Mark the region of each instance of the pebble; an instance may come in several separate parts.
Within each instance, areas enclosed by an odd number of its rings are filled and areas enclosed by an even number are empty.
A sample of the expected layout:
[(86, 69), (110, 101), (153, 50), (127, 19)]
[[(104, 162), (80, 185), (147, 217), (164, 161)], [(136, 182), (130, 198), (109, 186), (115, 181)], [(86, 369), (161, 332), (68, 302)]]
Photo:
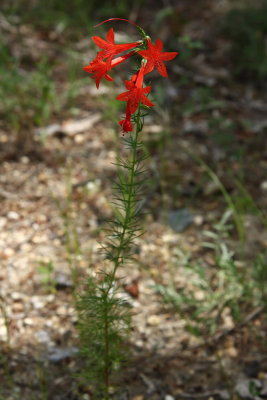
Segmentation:
[(57, 348), (51, 348), (48, 353), (48, 359), (50, 362), (55, 364), (70, 358), (76, 353), (78, 352), (78, 348), (74, 347), (68, 348), (61, 348), (55, 347)]
[(51, 342), (51, 340), (50, 336), (47, 331), (43, 330), (40, 330), (36, 332), (35, 335), (38, 342), (39, 343), (47, 344)]
[(143, 340), (139, 339), (138, 341), (137, 339), (135, 343), (134, 343), (136, 347), (140, 348), (141, 350), (144, 346), (144, 344)]
[(228, 356), (232, 358), (236, 358), (238, 356), (238, 352), (236, 348), (234, 347), (230, 347), (226, 349), (226, 352)]
[(20, 159), (21, 163), (26, 164), (28, 164), (30, 160), (27, 156), (22, 156)]
[(194, 217), (194, 222), (197, 226), (201, 226), (203, 224), (204, 220), (204, 219), (201, 215), (197, 215), (195, 216)]
[(29, 326), (33, 326), (34, 324), (34, 322), (31, 318), (27, 317), (24, 319), (24, 324)]
[(84, 135), (80, 134), (78, 134), (74, 137), (74, 141), (77, 143), (82, 143), (86, 140), (85, 139)]
[(56, 314), (60, 316), (65, 316), (69, 314), (68, 309), (68, 307), (64, 306), (59, 306), (57, 309)]
[(184, 208), (182, 209), (172, 210), (168, 212), (168, 221), (170, 226), (172, 227), (175, 232), (180, 233), (186, 230), (194, 221), (194, 217), (188, 209)]
[(5, 258), (6, 257), (10, 257), (14, 255), (15, 253), (14, 249), (10, 248), (6, 248), (4, 251)]
[(194, 294), (195, 299), (199, 301), (204, 300), (205, 296), (205, 292), (201, 290), (196, 290)]
[(24, 309), (24, 307), (22, 303), (17, 303), (17, 302), (13, 304), (12, 307), (12, 311), (16, 313), (22, 312)]
[(47, 216), (43, 214), (39, 214), (41, 215), (38, 215), (38, 222), (46, 222), (47, 220)]
[(203, 120), (196, 122), (194, 122), (190, 120), (186, 120), (184, 123), (183, 130), (183, 132), (188, 133), (192, 133), (190, 132), (197, 133), (203, 133), (207, 132), (208, 128), (208, 122), (207, 120)]
[(32, 242), (36, 244), (39, 244), (43, 242), (47, 243), (48, 242), (48, 238), (46, 234), (44, 233), (42, 234), (37, 234), (32, 238)]
[(60, 273), (56, 275), (55, 279), (56, 287), (58, 290), (62, 290), (73, 287), (73, 284), (70, 279), (66, 274)]
[(3, 217), (0, 217), (0, 228), (3, 228), (6, 224), (7, 223), (7, 219)]
[(0, 336), (1, 340), (6, 341), (7, 339), (7, 330), (5, 325), (1, 325), (0, 328)]
[(57, 238), (52, 241), (55, 247), (59, 247), (61, 244), (61, 240)]
[(231, 315), (226, 315), (228, 316), (223, 316), (223, 322), (224, 328), (228, 329), (232, 329), (235, 326), (234, 321)]
[(45, 322), (45, 326), (49, 328), (54, 327), (54, 328), (59, 326), (60, 322), (59, 323), (59, 318), (55, 315), (54, 314), (51, 318), (46, 321)]
[(31, 301), (32, 304), (35, 309), (40, 309), (44, 307), (46, 303), (43, 299), (38, 296), (32, 296)]
[(147, 320), (148, 325), (152, 326), (156, 326), (160, 324), (161, 320), (159, 316), (155, 315), (152, 315), (148, 317)]
[(17, 292), (12, 292), (11, 295), (11, 297), (13, 301), (17, 301), (22, 300), (23, 296), (21, 293)]
[(2, 134), (0, 136), (0, 141), (1, 143), (5, 143), (8, 142), (8, 135)]
[(172, 396), (168, 394), (166, 396), (165, 394), (164, 400), (174, 400), (176, 399)]
[(50, 294), (46, 296), (46, 302), (54, 302), (55, 300), (55, 295), (54, 294)]
[(33, 246), (29, 243), (23, 243), (20, 247), (21, 251), (26, 253), (30, 251), (31, 251)]
[(176, 239), (177, 241), (176, 235), (175, 235), (172, 233), (166, 233), (162, 235), (162, 241), (165, 243), (174, 243), (175, 241)]
[(13, 211), (9, 211), (7, 215), (7, 217), (11, 220), (18, 220), (19, 218), (19, 214), (17, 212)]

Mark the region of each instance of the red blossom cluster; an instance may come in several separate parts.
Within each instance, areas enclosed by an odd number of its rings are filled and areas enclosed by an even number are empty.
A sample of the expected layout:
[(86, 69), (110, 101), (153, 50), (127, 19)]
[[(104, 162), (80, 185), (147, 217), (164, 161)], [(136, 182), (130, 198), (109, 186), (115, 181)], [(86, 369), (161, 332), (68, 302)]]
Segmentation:
[[(85, 71), (93, 75), (90, 77), (95, 80), (97, 89), (103, 76), (108, 81), (114, 80), (108, 73), (111, 69), (123, 62), (134, 54), (139, 54), (142, 58), (141, 65), (139, 71), (133, 75), (130, 80), (125, 80), (125, 84), (127, 91), (117, 96), (116, 100), (127, 101), (126, 112), (126, 118), (120, 121), (123, 131), (128, 132), (132, 131), (131, 117), (137, 109), (140, 102), (149, 108), (155, 105), (146, 97), (151, 90), (151, 86), (143, 87), (144, 76), (156, 68), (159, 73), (164, 77), (168, 77), (166, 68), (163, 62), (171, 60), (177, 56), (178, 52), (162, 52), (163, 46), (162, 42), (159, 38), (153, 46), (149, 37), (147, 36), (143, 39), (132, 43), (120, 44), (115, 44), (113, 27), (107, 32), (106, 41), (97, 36), (93, 36), (92, 38), (96, 45), (102, 50), (98, 52), (96, 57), (88, 66), (84, 67)], [(127, 50), (133, 50), (123, 56), (115, 57), (115, 56)]]

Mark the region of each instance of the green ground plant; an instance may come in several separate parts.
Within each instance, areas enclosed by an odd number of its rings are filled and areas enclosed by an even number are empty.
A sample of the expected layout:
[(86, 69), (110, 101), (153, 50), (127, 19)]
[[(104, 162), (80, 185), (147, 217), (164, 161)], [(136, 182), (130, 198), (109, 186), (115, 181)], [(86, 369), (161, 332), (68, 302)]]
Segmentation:
[(233, 177), (233, 180), (235, 184), (239, 194), (235, 195), (235, 199), (234, 197), (235, 208), (240, 211), (237, 212), (242, 215), (249, 213), (257, 216), (258, 218), (265, 227), (267, 227), (267, 214), (265, 210), (259, 208), (248, 191), (243, 184), (240, 179), (237, 179)]
[[(67, 262), (73, 285), (75, 288), (78, 284), (78, 262), (81, 258), (81, 254), (82, 254), (79, 237), (77, 230), (77, 222), (73, 216), (73, 212), (75, 215), (75, 211), (73, 208), (73, 197), (72, 174), (72, 163), (68, 161), (66, 166), (65, 181), (65, 195), (63, 198), (63, 200), (56, 195), (56, 193), (52, 193), (52, 196), (63, 222), (64, 227), (65, 247)], [(75, 300), (75, 291), (73, 294)]]
[(40, 126), (48, 120), (51, 114), (58, 106), (54, 81), (51, 78), (52, 65), (45, 58), (38, 63), (33, 72), (22, 71), (16, 61), (2, 44), (2, 53), (5, 52), (5, 60), (0, 67), (0, 73), (2, 77), (0, 85), (0, 94), (1, 100), (0, 113), (14, 129), (18, 131), (29, 121), (33, 122)]
[(213, 88), (207, 87), (199, 86), (195, 87), (192, 98), (189, 98), (185, 103), (182, 108), (182, 113), (189, 116), (197, 113), (202, 113), (209, 112), (211, 109), (223, 107), (223, 102), (217, 99)]
[[(203, 257), (197, 261), (191, 262), (191, 255), (176, 248), (177, 265), (171, 267), (170, 272), (173, 280), (170, 286), (159, 284), (154, 288), (161, 294), (165, 302), (172, 305), (186, 321), (188, 330), (195, 335), (203, 337), (208, 334), (214, 334), (218, 328), (223, 325), (223, 320), (229, 316), (233, 323), (237, 323), (255, 308), (260, 307), (266, 310), (266, 285), (261, 282), (266, 282), (267, 274), (266, 254), (262, 251), (252, 259), (248, 260), (244, 255), (246, 248), (246, 231), (244, 221), (247, 213), (251, 213), (257, 216), (263, 225), (266, 226), (266, 216), (264, 211), (260, 210), (240, 180), (233, 178), (236, 186), (236, 192), (233, 196), (228, 192), (216, 173), (202, 160), (190, 151), (189, 153), (204, 169), (208, 176), (218, 187), (227, 205), (228, 209), (219, 222), (214, 224), (212, 230), (202, 232), (206, 238), (203, 245), (208, 251), (213, 264), (212, 270)], [(177, 290), (174, 281), (176, 267), (178, 272), (188, 277), (191, 284), (191, 289), (184, 288)], [(238, 234), (239, 244), (236, 249), (240, 255), (238, 256), (230, 245), (230, 240), (233, 235), (233, 227)]]
[(180, 61), (186, 63), (184, 64), (190, 63), (196, 51), (204, 48), (204, 44), (202, 41), (198, 40), (194, 40), (189, 36), (187, 35), (180, 38), (179, 41), (182, 44)]
[(267, 23), (266, 17), (267, 9), (267, 0), (262, 0), (258, 6), (248, 7), (241, 9), (233, 9), (224, 17), (220, 23), (222, 33), (231, 40), (231, 48), (230, 53), (234, 68), (234, 73), (239, 76), (247, 75), (248, 77), (261, 79), (267, 77), (267, 54), (266, 45)]
[(38, 261), (37, 272), (42, 276), (41, 280), (42, 284), (47, 291), (53, 293), (57, 292), (56, 291), (56, 282), (54, 276), (54, 265), (52, 260), (51, 260), (47, 262), (43, 261)]
[[(45, 56), (40, 56), (33, 69), (29, 69), (28, 66), (14, 56), (6, 45), (0, 40), (0, 56), (1, 60), (0, 69), (1, 78), (0, 83), (0, 110), (1, 124), (7, 129), (15, 132), (18, 145), (24, 146), (33, 143), (34, 129), (48, 124), (54, 116), (65, 110), (70, 114), (75, 114), (76, 110), (75, 105), (75, 101), (79, 94), (79, 89), (85, 85), (85, 79), (81, 77), (81, 73), (77, 66), (81, 64), (81, 56), (76, 52), (65, 51), (65, 55), (66, 80), (64, 85), (57, 85), (54, 73), (59, 64), (57, 60), (52, 61)], [(45, 142), (45, 136), (41, 135), (41, 141)]]
[(209, 268), (204, 258), (194, 262), (190, 261), (192, 255), (184, 253), (180, 250), (176, 250), (177, 266), (180, 274), (184, 274), (190, 281), (191, 289), (182, 288), (178, 293), (174, 284), (170, 286), (156, 285), (155, 289), (163, 296), (164, 301), (173, 306), (182, 316), (186, 320), (187, 328), (191, 333), (204, 338), (216, 332), (219, 327), (223, 327), (227, 319), (233, 325), (241, 321), (250, 312), (260, 306), (266, 308), (266, 286), (267, 272), (265, 255), (261, 253), (250, 261), (245, 262), (237, 259), (233, 250), (230, 250), (227, 243), (233, 226), (229, 222), (233, 211), (228, 210), (217, 224), (214, 224), (212, 231), (205, 231), (204, 234), (207, 239), (202, 245), (209, 250), (209, 256), (213, 261), (214, 268)]
[[(111, 2), (107, 0), (103, 0), (100, 8), (98, 2), (95, 0), (75, 0), (77, 1), (68, 0), (63, 2), (60, 0), (49, 0), (45, 2), (41, 0), (33, 1), (21, 0), (19, 1), (4, 1), (4, 9), (7, 15), (20, 15), (25, 23), (30, 22), (39, 27), (56, 29), (57, 32), (62, 34), (63, 32), (73, 36), (78, 31), (88, 31), (88, 27), (90, 26), (100, 19), (108, 18), (111, 15), (117, 15), (120, 17), (126, 17), (129, 13), (132, 7), (132, 2), (128, 0), (123, 1), (119, 0), (115, 0)], [(136, 6), (140, 6), (145, 4), (145, 0), (136, 0)]]
[(229, 209), (232, 213), (236, 228), (241, 245), (242, 245), (243, 248), (245, 244), (245, 230), (243, 218), (243, 215), (239, 213), (233, 200), (231, 196), (216, 173), (202, 160), (193, 153), (190, 151), (191, 156), (203, 167), (209, 177), (217, 186), (220, 190), (227, 205)]

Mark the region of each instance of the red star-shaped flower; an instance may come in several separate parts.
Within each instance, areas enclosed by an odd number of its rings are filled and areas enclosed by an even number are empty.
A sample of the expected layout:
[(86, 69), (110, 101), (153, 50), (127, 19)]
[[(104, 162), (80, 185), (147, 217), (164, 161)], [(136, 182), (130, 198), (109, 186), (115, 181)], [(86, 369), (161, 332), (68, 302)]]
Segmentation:
[(145, 69), (145, 74), (151, 72), (154, 68), (155, 67), (162, 76), (167, 77), (168, 77), (166, 68), (163, 62), (163, 61), (167, 61), (171, 60), (176, 57), (178, 53), (176, 52), (162, 52), (163, 47), (163, 43), (159, 38), (156, 42), (154, 47), (149, 39), (147, 39), (148, 49), (149, 50), (141, 50), (138, 52), (141, 56), (147, 60), (147, 63)]
[[(86, 72), (93, 74), (92, 79), (95, 79), (97, 89), (98, 87), (99, 89), (99, 85), (102, 78), (105, 77), (105, 79), (109, 81), (113, 81), (113, 78), (106, 72), (108, 71), (107, 62), (104, 62), (102, 58), (97, 55), (95, 59), (87, 66), (83, 68)], [(121, 63), (131, 56), (134, 52), (131, 52), (127, 54), (116, 58), (111, 61), (110, 69)]]
[(131, 81), (125, 81), (125, 84), (128, 91), (121, 94), (116, 97), (117, 100), (126, 101), (128, 102), (127, 107), (129, 107), (129, 110), (132, 115), (136, 110), (138, 108), (139, 102), (141, 102), (145, 105), (149, 107), (155, 106), (154, 105), (146, 96), (150, 91), (151, 90), (151, 86), (146, 87), (142, 87), (143, 83), (144, 73), (145, 68), (144, 65), (142, 65), (137, 77), (135, 84)]
[(106, 41), (103, 39), (97, 36), (93, 36), (92, 38), (96, 45), (102, 49), (104, 49), (98, 53), (98, 57), (102, 58), (103, 59), (107, 58), (106, 63), (108, 71), (111, 67), (111, 63), (112, 59), (115, 55), (127, 50), (131, 49), (139, 45), (140, 41), (135, 42), (131, 43), (121, 44), (115, 44), (114, 39), (114, 32), (112, 27), (108, 32), (106, 37)]

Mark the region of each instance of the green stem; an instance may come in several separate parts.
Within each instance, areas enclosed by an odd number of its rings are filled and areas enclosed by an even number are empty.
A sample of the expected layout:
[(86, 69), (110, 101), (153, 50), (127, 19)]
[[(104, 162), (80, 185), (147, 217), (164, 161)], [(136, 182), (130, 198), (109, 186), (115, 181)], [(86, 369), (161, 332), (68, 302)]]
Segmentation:
[(108, 301), (111, 289), (116, 279), (116, 272), (118, 268), (122, 263), (124, 258), (123, 253), (129, 232), (129, 221), (131, 221), (133, 213), (135, 209), (135, 200), (136, 200), (134, 192), (136, 172), (136, 167), (138, 160), (137, 152), (138, 146), (138, 136), (142, 129), (140, 110), (140, 104), (136, 116), (136, 128), (131, 145), (132, 155), (130, 164), (127, 168), (128, 173), (127, 182), (127, 193), (124, 198), (123, 192), (123, 201), (126, 206), (123, 221), (121, 221), (121, 225), (122, 229), (119, 242), (117, 248), (117, 253), (115, 254), (113, 259), (114, 265), (109, 278), (107, 288), (105, 292), (105, 307), (106, 307), (104, 324), (105, 356), (105, 365), (104, 369), (105, 381), (105, 398), (108, 399), (109, 393), (110, 367), (109, 363), (110, 363), (109, 329), (108, 312)]
[(123, 258), (122, 257), (122, 252), (124, 247), (124, 243), (127, 232), (127, 228), (129, 220), (131, 216), (134, 204), (133, 194), (134, 186), (135, 171), (136, 165), (137, 160), (138, 136), (142, 129), (141, 124), (140, 107), (140, 103), (138, 109), (136, 116), (136, 128), (132, 144), (132, 158), (129, 170), (128, 179), (128, 195), (126, 201), (127, 206), (126, 207), (124, 218), (122, 225), (123, 226), (122, 233), (120, 237), (120, 241), (117, 250), (117, 254), (114, 260), (114, 268), (112, 273), (112, 277), (110, 286), (108, 290), (109, 291), (115, 279), (115, 275), (118, 268), (122, 262)]
[(104, 369), (105, 377), (105, 399), (108, 400), (109, 394), (109, 331), (108, 316), (108, 312), (107, 308), (108, 308), (107, 302), (108, 300), (106, 296), (105, 301), (105, 316), (104, 325), (105, 345), (105, 371)]

